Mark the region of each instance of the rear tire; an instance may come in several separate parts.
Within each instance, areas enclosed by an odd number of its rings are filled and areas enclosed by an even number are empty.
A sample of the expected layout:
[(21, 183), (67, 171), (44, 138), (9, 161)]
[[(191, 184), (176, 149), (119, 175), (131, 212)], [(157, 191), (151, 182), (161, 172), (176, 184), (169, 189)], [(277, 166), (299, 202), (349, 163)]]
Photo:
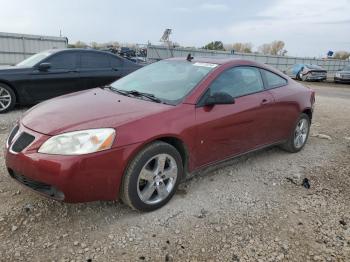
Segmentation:
[(181, 155), (179, 153), (172, 145), (160, 141), (156, 141), (139, 152), (129, 165), (124, 175), (121, 190), (120, 196), (123, 202), (132, 208), (141, 211), (153, 211), (165, 205), (172, 197), (175, 193), (178, 186), (182, 178), (183, 172), (183, 167)]
[(1, 83), (0, 84), (0, 114), (3, 113), (7, 112), (13, 109), (16, 103), (16, 96), (14, 92), (8, 85)]
[(286, 151), (293, 153), (300, 152), (298, 151), (302, 150), (306, 143), (309, 135), (311, 122), (309, 117), (306, 113), (302, 113), (298, 119), (292, 133), (287, 141), (283, 144), (280, 147)]

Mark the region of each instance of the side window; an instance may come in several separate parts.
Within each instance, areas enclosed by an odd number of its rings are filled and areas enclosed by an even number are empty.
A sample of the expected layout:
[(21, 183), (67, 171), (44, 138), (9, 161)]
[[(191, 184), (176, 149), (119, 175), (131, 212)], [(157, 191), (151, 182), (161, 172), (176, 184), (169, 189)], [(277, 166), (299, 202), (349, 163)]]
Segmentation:
[(110, 63), (107, 55), (103, 54), (96, 53), (92, 52), (82, 52), (81, 55), (81, 68), (108, 68), (110, 67)]
[(119, 57), (109, 56), (110, 61), (112, 69), (113, 68), (117, 68), (121, 67), (123, 63), (122, 59), (117, 58)]
[(60, 53), (53, 56), (46, 61), (47, 62), (51, 64), (51, 69), (72, 69), (76, 67), (77, 57), (77, 53), (73, 52), (67, 52), (63, 53)]
[(266, 88), (269, 89), (279, 87), (286, 85), (287, 85), (287, 80), (274, 73), (270, 72), (271, 71), (262, 70), (265, 77), (266, 82), (267, 86)]
[(235, 67), (225, 71), (217, 78), (213, 81), (210, 87), (211, 94), (218, 92), (225, 92), (229, 94), (233, 97), (238, 97), (257, 92), (264, 90), (263, 84), (260, 72), (257, 68), (251, 67)]

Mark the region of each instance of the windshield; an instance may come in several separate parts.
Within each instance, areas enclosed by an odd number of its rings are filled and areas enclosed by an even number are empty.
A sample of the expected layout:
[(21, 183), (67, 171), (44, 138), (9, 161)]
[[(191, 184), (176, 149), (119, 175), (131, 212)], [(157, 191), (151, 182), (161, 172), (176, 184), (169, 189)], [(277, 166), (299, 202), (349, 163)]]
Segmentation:
[(306, 67), (310, 69), (321, 70), (325, 70), (323, 68), (317, 65), (309, 64), (307, 64)]
[(42, 52), (29, 57), (16, 65), (16, 66), (23, 67), (31, 67), (33, 66), (45, 58), (52, 54), (51, 52)]
[(196, 62), (192, 63), (187, 61), (184, 58), (184, 61), (170, 60), (165, 60), (151, 64), (140, 69), (111, 84), (112, 89), (127, 91), (134, 91), (151, 94), (163, 101), (162, 102), (175, 105), (181, 101), (205, 76), (217, 66), (217, 64), (201, 63)]
[(344, 71), (350, 71), (350, 65), (346, 66), (345, 66), (343, 70)]

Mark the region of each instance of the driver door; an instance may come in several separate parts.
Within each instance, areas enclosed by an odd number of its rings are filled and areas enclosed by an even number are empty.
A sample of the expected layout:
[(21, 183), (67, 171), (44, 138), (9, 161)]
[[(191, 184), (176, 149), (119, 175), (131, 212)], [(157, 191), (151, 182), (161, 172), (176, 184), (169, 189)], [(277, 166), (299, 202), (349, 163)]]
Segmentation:
[(34, 67), (29, 80), (25, 87), (27, 92), (31, 97), (33, 101), (38, 102), (51, 98), (69, 93), (74, 92), (79, 90), (79, 78), (80, 76), (77, 67), (78, 57), (77, 52), (70, 51), (68, 52), (60, 52), (49, 57), (45, 60), (41, 62), (50, 63), (50, 68), (43, 71), (38, 69), (38, 67)]
[(260, 72), (257, 68), (251, 67), (235, 67), (225, 71), (211, 83), (206, 94), (218, 92), (224, 92), (230, 94), (234, 99), (234, 103), (221, 105), (207, 106), (196, 106), (196, 134), (196, 161), (198, 166), (202, 166), (214, 162), (222, 160), (231, 156), (243, 153), (263, 145), (269, 140), (266, 138), (271, 122), (271, 116), (268, 114), (270, 110), (270, 106), (273, 101), (272, 95), (264, 87)]

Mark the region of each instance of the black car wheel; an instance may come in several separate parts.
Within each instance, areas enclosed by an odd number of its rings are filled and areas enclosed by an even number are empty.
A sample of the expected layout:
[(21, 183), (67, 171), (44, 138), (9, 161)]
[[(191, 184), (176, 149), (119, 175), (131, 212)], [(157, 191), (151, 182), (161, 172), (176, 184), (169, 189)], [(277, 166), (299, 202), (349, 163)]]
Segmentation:
[(15, 94), (11, 88), (7, 85), (2, 83), (0, 83), (0, 113), (4, 113), (10, 111), (14, 107), (16, 102), (16, 98)]
[(125, 173), (123, 179), (121, 191), (121, 198), (125, 204), (129, 205), (131, 208), (142, 211), (153, 211), (165, 205), (173, 196), (183, 175), (183, 170), (182, 159), (178, 151), (172, 145), (159, 141), (158, 141), (151, 144), (138, 153), (136, 157), (132, 160)]
[(309, 135), (310, 127), (311, 122), (309, 116), (306, 114), (302, 113), (297, 121), (292, 133), (289, 138), (285, 143), (281, 145), (281, 148), (289, 152), (294, 153), (299, 152), (305, 145), (307, 141)]

